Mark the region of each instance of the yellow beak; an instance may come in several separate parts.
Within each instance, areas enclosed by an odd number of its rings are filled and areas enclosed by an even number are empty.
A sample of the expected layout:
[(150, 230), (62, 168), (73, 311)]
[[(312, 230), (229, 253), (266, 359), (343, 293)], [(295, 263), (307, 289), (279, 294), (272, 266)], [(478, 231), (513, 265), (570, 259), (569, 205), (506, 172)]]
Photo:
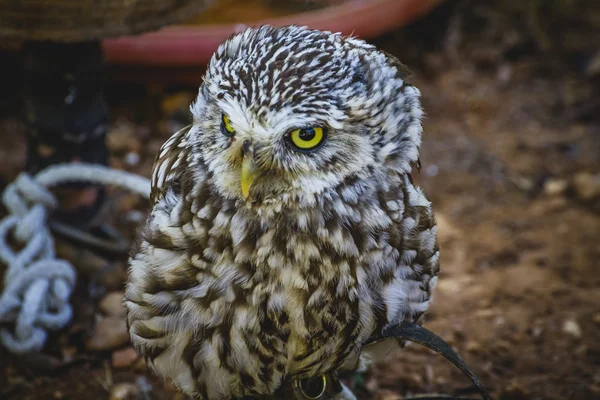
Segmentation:
[(244, 198), (248, 199), (250, 189), (256, 175), (256, 167), (254, 161), (250, 155), (245, 155), (242, 163), (241, 174), (241, 187)]

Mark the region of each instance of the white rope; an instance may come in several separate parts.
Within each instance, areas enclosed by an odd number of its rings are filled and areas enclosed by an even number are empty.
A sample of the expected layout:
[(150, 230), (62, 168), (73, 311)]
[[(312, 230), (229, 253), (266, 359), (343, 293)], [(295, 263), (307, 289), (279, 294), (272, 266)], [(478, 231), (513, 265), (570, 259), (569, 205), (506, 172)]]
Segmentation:
[(57, 206), (57, 200), (48, 188), (59, 184), (76, 181), (118, 186), (139, 194), (147, 198), (150, 192), (150, 180), (137, 175), (103, 166), (79, 163), (53, 166), (38, 173), (35, 177), (22, 173), (5, 189), (2, 200), (9, 214), (0, 223), (0, 262), (7, 265), (0, 301), (0, 323), (8, 324), (9, 328), (0, 328), (0, 341), (12, 353), (23, 353), (40, 351), (44, 345), (47, 337), (47, 331), (61, 329), (71, 321), (72, 313), (69, 298), (75, 285), (76, 275), (74, 268), (66, 261), (55, 259), (54, 243), (48, 224), (48, 216)]

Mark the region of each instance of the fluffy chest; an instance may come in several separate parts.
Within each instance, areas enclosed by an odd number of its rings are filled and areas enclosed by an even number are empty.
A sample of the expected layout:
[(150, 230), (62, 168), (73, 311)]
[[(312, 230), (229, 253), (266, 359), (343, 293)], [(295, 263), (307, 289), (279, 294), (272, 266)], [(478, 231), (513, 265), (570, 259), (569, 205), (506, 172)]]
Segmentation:
[[(336, 369), (375, 331), (387, 324), (419, 316), (427, 308), (438, 267), (438, 256), (433, 219), (428, 206), (418, 191), (407, 190), (407, 203), (401, 190), (343, 199), (343, 188), (337, 196), (322, 196), (323, 201), (311, 207), (263, 212), (211, 197), (204, 189), (185, 197), (169, 196), (155, 207), (139, 248), (132, 260), (128, 293), (132, 336), (140, 349), (146, 346), (153, 355), (155, 368), (165, 375), (184, 377), (188, 371), (192, 380), (181, 378), (181, 386), (191, 382), (208, 385), (208, 392), (223, 393), (230, 389), (237, 398), (252, 393), (273, 393), (285, 380), (300, 376), (313, 376)], [(183, 362), (175, 368), (170, 364), (175, 353)]]
[(346, 355), (353, 350), (353, 345), (373, 331), (376, 318), (374, 291), (372, 275), (394, 266), (395, 251), (388, 245), (386, 229), (391, 221), (380, 209), (348, 206), (338, 207), (337, 212), (323, 212), (319, 209), (293, 210), (265, 216), (248, 209), (223, 206), (206, 205), (196, 211), (189, 227), (183, 226), (181, 231), (189, 233), (187, 244), (192, 254), (190, 259), (197, 274), (197, 286), (190, 291), (196, 311), (198, 302), (202, 305), (202, 323), (215, 326), (229, 323), (244, 345), (277, 355), (286, 366), (286, 372), (300, 373), (333, 368)]

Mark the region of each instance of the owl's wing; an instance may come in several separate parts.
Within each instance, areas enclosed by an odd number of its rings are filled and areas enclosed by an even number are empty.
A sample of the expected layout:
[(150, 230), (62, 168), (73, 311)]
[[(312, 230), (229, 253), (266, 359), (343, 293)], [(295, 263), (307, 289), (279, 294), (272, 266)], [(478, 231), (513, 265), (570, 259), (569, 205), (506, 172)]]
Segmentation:
[(186, 136), (192, 126), (189, 125), (174, 134), (164, 143), (155, 159), (152, 171), (151, 184), (151, 203), (155, 204), (163, 198), (170, 185), (177, 183), (185, 171), (189, 160), (189, 153), (186, 141)]
[(401, 301), (405, 306), (403, 311), (404, 315), (397, 315), (398, 321), (391, 320), (387, 323), (395, 323), (408, 319), (408, 321), (418, 321), (421, 316), (428, 308), (432, 293), (436, 285), (439, 268), (439, 247), (436, 233), (437, 227), (431, 204), (420, 188), (414, 185), (410, 176), (407, 174), (400, 177), (401, 184), (398, 189), (401, 193), (401, 197), (404, 204), (401, 212), (401, 207), (392, 203), (386, 203), (386, 212), (394, 222), (390, 232), (390, 245), (400, 253), (400, 262), (397, 267), (397, 275), (403, 277), (402, 285), (407, 297)]
[[(400, 323), (422, 323), (420, 319), (429, 306), (432, 293), (436, 285), (439, 268), (439, 249), (436, 236), (436, 223), (431, 205), (420, 189), (413, 184), (409, 174), (399, 174), (393, 179), (392, 186), (384, 192), (380, 193), (381, 204), (385, 213), (393, 221), (387, 232), (390, 246), (398, 252), (399, 259), (392, 277), (385, 282), (382, 291), (386, 312), (378, 323), (378, 327), (394, 326)], [(364, 348), (360, 358), (360, 370), (373, 361), (384, 359), (393, 349), (402, 344), (402, 340), (387, 340), (371, 344)], [(366, 342), (371, 343), (381, 332), (373, 332), (373, 337)]]
[[(381, 51), (386, 57), (389, 64), (396, 68), (397, 76), (401, 79), (406, 83), (410, 84), (413, 77), (412, 71), (395, 56), (390, 53), (385, 51)], [(411, 165), (417, 170), (417, 173), (420, 173), (421, 167), (421, 163), (419, 158)]]

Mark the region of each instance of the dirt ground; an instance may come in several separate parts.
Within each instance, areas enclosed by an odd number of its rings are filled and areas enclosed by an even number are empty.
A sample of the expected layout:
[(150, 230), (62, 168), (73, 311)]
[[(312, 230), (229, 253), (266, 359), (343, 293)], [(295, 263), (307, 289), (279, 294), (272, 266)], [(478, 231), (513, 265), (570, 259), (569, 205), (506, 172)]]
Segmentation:
[[(444, 6), (411, 25), (372, 42), (395, 54), (414, 71), (414, 81), (421, 90), (426, 114), (421, 174), (416, 178), (433, 203), (438, 221), (442, 255), (439, 285), (425, 325), (453, 345), (489, 389), (494, 399), (600, 399), (600, 245), (600, 47), (597, 42), (600, 25), (600, 12), (559, 10), (519, 7), (517, 2), (480, 2), (458, 1)], [(126, 258), (106, 261), (86, 251), (63, 249), (75, 261), (80, 274), (74, 301), (75, 315), (73, 325), (52, 337), (44, 354), (19, 359), (0, 349), (0, 399), (183, 399), (150, 374), (129, 348), (119, 312), (106, 295), (121, 290)], [(157, 148), (187, 120), (186, 107), (194, 93), (195, 87), (134, 84), (116, 80), (116, 74), (109, 82), (108, 93), (113, 112), (109, 143), (112, 165), (148, 176)], [(420, 394), (440, 393), (478, 398), (469, 381), (442, 357), (417, 345), (409, 345), (365, 374), (346, 377), (361, 399), (396, 400)], [(0, 102), (0, 188), (15, 177), (24, 163), (23, 126), (13, 91), (3, 91)], [(118, 196), (114, 224), (129, 237), (146, 211), (146, 202), (130, 195)], [(5, 76), (1, 80), (12, 89), (19, 85)], [(556, 7), (581, 2), (555, 0)], [(593, 31), (586, 23), (593, 20), (597, 23)], [(573, 17), (591, 18), (574, 23)]]

